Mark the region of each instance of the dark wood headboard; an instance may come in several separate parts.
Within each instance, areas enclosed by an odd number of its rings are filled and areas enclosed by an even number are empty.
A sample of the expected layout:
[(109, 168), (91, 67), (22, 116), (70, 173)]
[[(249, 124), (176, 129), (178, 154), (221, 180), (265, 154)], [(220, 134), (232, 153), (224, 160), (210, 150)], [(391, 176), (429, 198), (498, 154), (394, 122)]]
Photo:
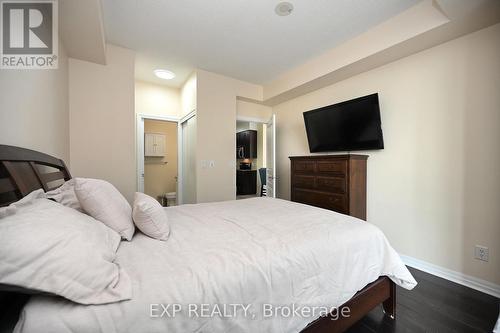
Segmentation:
[(6, 206), (20, 199), (35, 190), (41, 188), (48, 191), (58, 187), (62, 182), (70, 179), (71, 175), (63, 160), (57, 158), (43, 153), (28, 149), (12, 146), (4, 145), (0, 145), (0, 206)]
[[(47, 191), (56, 188), (63, 182), (71, 178), (70, 173), (63, 160), (57, 158), (43, 153), (28, 149), (12, 146), (4, 145), (0, 145), (0, 206), (6, 206), (20, 199), (35, 190), (41, 188)], [(11, 331), (16, 322), (22, 307), (27, 302), (29, 291), (24, 292), (20, 287), (16, 292), (12, 291), (5, 291), (0, 288), (0, 331)]]

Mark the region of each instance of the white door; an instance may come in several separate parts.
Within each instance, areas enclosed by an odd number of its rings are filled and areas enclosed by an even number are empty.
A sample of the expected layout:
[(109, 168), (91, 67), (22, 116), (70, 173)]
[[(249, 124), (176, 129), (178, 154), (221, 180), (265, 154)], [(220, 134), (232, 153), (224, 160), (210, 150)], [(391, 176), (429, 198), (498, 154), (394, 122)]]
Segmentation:
[(196, 158), (195, 154), (196, 144), (196, 117), (193, 116), (181, 124), (182, 138), (182, 196), (181, 200), (182, 204), (189, 204), (196, 203)]
[(137, 169), (138, 173), (137, 178), (137, 192), (144, 192), (144, 176), (145, 170), (144, 166), (145, 146), (144, 123), (144, 118), (138, 116), (137, 121), (137, 130), (138, 134), (137, 141)]
[(266, 188), (267, 196), (275, 198), (276, 196), (276, 132), (276, 118), (274, 114), (273, 114), (270, 120), (267, 124), (266, 131), (266, 165), (267, 163), (266, 172)]

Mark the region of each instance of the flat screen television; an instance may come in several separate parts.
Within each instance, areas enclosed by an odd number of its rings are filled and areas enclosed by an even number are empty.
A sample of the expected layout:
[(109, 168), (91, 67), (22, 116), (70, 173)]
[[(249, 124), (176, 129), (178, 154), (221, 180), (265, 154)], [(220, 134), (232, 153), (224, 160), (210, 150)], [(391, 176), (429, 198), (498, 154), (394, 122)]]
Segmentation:
[(377, 93), (309, 111), (303, 113), (309, 146), (310, 152), (324, 152), (343, 151), (364, 150), (383, 149), (384, 147), (379, 105), (378, 94)]

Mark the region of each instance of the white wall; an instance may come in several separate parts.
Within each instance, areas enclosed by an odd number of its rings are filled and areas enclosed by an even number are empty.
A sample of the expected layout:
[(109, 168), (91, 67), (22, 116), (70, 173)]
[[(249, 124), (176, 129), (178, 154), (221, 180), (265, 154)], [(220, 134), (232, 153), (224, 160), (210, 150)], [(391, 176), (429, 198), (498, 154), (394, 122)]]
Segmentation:
[(135, 136), (134, 87), (134, 53), (130, 50), (107, 44), (107, 65), (100, 65), (80, 60), (70, 59), (69, 64), (70, 152), (71, 170), (74, 176), (98, 178), (107, 180), (117, 187), (126, 198), (131, 202), (136, 188)]
[(173, 88), (165, 86), (141, 81), (135, 81), (135, 112), (139, 114), (158, 116), (170, 116), (179, 117), (182, 113), (180, 89)]
[(188, 114), (197, 108), (197, 72), (193, 72), (183, 85), (181, 89), (181, 101), (182, 115), (186, 115)]
[(59, 41), (59, 68), (55, 70), (0, 70), (0, 143), (28, 148), (43, 152), (61, 158), (69, 165), (69, 131), (68, 108), (68, 59), (63, 44)]
[[(262, 98), (262, 87), (202, 70), (197, 70), (197, 118), (196, 122), (197, 130), (196, 158), (197, 162), (196, 172), (197, 192), (197, 202), (210, 202), (236, 199), (236, 175), (235, 154), (236, 132), (236, 100), (237, 96), (256, 99)], [(205, 161), (214, 161), (216, 165), (212, 168), (204, 166)]]
[[(376, 92), (379, 93), (385, 144), (385, 150), (364, 152), (370, 156), (368, 160), (368, 221), (380, 227), (398, 252), (447, 268), (500, 284), (500, 206), (498, 200), (500, 196), (500, 96), (499, 92), (500, 82), (500, 23), (491, 27), (446, 43), (278, 105), (272, 109), (277, 113), (278, 181), (278, 195), (282, 198), (290, 198), (290, 169), (289, 156), (309, 154), (302, 115), (304, 111)], [(476, 243), (490, 248), (490, 262), (483, 262), (473, 259), (473, 247)]]
[(245, 120), (257, 120), (268, 121), (272, 114), (272, 107), (264, 105), (250, 102), (241, 100), (237, 100), (237, 115), (238, 119)]

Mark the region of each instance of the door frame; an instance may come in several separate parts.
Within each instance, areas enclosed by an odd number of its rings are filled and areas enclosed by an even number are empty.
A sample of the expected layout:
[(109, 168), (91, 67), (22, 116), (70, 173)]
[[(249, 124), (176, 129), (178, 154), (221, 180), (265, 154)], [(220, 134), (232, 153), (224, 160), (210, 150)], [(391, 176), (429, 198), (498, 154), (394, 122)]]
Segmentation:
[(144, 153), (144, 120), (155, 120), (173, 122), (177, 123), (177, 129), (178, 145), (177, 149), (178, 161), (178, 165), (177, 193), (177, 203), (181, 204), (179, 189), (182, 191), (182, 179), (179, 175), (179, 170), (182, 170), (182, 156), (181, 125), (181, 118), (176, 116), (163, 116), (143, 114), (136, 114), (136, 159), (137, 163), (136, 168), (136, 192), (144, 192), (144, 166), (145, 162)]
[(266, 124), (270, 121), (269, 120), (268, 118), (252, 117), (244, 116), (237, 115), (236, 120), (236, 121), (251, 122), (264, 124), (265, 122)]
[[(267, 138), (267, 133), (269, 126), (272, 126), (272, 140), (271, 144), (273, 153), (272, 158), (273, 175), (271, 177), (268, 171), (269, 169), (268, 167), (271, 163), (266, 162), (266, 185), (271, 178), (272, 182), (272, 197), (275, 198), (277, 197), (276, 186), (278, 177), (277, 176), (276, 153), (276, 115), (274, 112), (266, 124), (266, 136)], [(266, 195), (268, 193), (266, 190)], [(267, 189), (269, 188), (267, 185)], [(266, 152), (267, 154), (267, 149)]]
[[(236, 117), (236, 121), (251, 122), (261, 124), (265, 124), (265, 125), (269, 124), (270, 120), (270, 118), (253, 117), (237, 115)], [(276, 139), (275, 137), (273, 138), (274, 142), (274, 164), (276, 164)], [(267, 169), (267, 164), (268, 166), (267, 157), (266, 159), (266, 171)], [(271, 115), (271, 120), (274, 114), (275, 115), (273, 112)], [(260, 177), (258, 174), (257, 178), (258, 177), (260, 183)], [(279, 177), (275, 177), (276, 179)]]
[(184, 155), (183, 146), (183, 139), (182, 124), (186, 122), (190, 119), (196, 116), (196, 109), (193, 109), (192, 111), (185, 115), (181, 117), (178, 121), (178, 177), (177, 200), (177, 204), (179, 205), (183, 204), (183, 184), (184, 180), (183, 167), (183, 159)]

